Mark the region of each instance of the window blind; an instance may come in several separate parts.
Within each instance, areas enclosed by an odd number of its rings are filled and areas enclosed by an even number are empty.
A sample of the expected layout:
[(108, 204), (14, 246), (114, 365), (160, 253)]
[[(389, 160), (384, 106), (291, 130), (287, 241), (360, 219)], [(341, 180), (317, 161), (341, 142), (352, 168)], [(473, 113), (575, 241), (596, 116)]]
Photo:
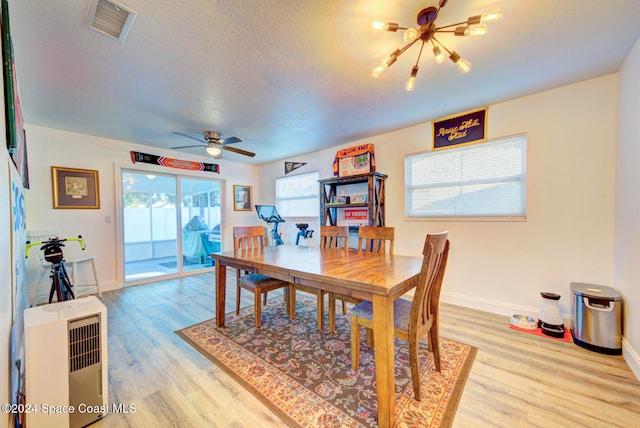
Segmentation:
[(526, 136), (522, 135), (504, 139), (456, 148), (408, 156), (405, 159), (405, 189), (406, 215), (411, 216), (438, 217), (505, 216), (526, 216)]
[(276, 204), (279, 214), (283, 217), (319, 217), (319, 172), (310, 173), (281, 177), (276, 179)]

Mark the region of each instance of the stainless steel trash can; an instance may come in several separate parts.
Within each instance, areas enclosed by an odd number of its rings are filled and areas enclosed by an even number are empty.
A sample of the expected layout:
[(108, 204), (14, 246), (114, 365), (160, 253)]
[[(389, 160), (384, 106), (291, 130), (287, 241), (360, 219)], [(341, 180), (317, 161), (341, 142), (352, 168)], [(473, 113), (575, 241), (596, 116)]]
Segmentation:
[(571, 283), (571, 290), (573, 298), (572, 305), (574, 322), (573, 329), (573, 340), (579, 346), (597, 352), (610, 355), (622, 355), (622, 298), (613, 288), (599, 285), (579, 283)]

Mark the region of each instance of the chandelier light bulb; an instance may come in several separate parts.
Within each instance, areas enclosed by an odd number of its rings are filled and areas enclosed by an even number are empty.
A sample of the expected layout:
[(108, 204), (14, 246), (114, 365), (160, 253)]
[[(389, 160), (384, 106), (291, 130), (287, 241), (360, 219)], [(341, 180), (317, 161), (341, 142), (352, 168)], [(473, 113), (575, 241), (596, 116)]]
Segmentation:
[(383, 60), (378, 66), (373, 69), (372, 73), (372, 77), (374, 78), (378, 78), (380, 74), (386, 70), (388, 68), (394, 63), (396, 62), (398, 55), (399, 50), (396, 50), (396, 51)]
[(396, 32), (400, 26), (396, 23), (388, 22), (380, 19), (376, 19), (372, 22), (371, 26), (372, 30), (377, 32), (388, 31)]
[(438, 46), (434, 46), (433, 52), (434, 56), (434, 59), (436, 63), (441, 63), (443, 62), (445, 58), (441, 50)]
[(454, 62), (457, 65), (460, 72), (464, 74), (469, 72), (471, 68), (471, 63), (461, 58), (457, 52), (453, 51), (450, 55), (449, 57), (453, 63)]
[(409, 78), (406, 83), (405, 88), (407, 92), (410, 92), (414, 90), (415, 86), (415, 79), (417, 75), (418, 70), (418, 66), (417, 65), (412, 68), (412, 71)]
[(405, 30), (405, 32), (403, 38), (406, 44), (414, 41), (415, 40), (419, 37), (420, 33), (417, 29), (413, 28), (409, 28)]
[(388, 23), (387, 22), (380, 19), (376, 19), (372, 22), (371, 26), (372, 30), (381, 32), (382, 31), (387, 31), (388, 27)]
[(380, 64), (374, 68), (371, 74), (372, 77), (377, 79), (380, 75), (381, 73), (385, 71), (387, 67), (382, 64)]
[(487, 31), (487, 27), (486, 24), (477, 24), (475, 25), (471, 25), (465, 28), (464, 33), (464, 35), (473, 38), (479, 38), (485, 35)]
[(482, 23), (488, 23), (495, 22), (502, 18), (503, 17), (503, 13), (502, 9), (498, 8), (497, 8), (482, 15), (481, 20)]

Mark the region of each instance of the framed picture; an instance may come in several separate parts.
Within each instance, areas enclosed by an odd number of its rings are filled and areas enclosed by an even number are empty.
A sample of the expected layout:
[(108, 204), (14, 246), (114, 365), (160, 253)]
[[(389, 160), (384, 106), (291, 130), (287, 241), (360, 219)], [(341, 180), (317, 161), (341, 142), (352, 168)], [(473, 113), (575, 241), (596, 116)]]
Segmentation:
[(252, 211), (252, 186), (235, 185), (233, 186), (234, 196), (234, 211)]
[(99, 179), (97, 170), (91, 170), (60, 167), (52, 166), (53, 209), (100, 209), (99, 188)]

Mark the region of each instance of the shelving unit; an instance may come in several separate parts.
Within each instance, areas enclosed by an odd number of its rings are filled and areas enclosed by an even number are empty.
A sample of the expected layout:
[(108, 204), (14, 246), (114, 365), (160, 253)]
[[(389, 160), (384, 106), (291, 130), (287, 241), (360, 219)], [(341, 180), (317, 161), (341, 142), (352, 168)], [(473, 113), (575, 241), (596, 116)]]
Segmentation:
[[(339, 209), (350, 208), (368, 208), (368, 220), (367, 224), (370, 226), (385, 226), (385, 182), (387, 175), (377, 172), (364, 174), (353, 176), (328, 178), (319, 180), (320, 194), (320, 216), (322, 225), (337, 225), (337, 217)], [(336, 205), (330, 204), (332, 197), (337, 195), (337, 188), (341, 186), (357, 184), (360, 183), (367, 183), (368, 190), (367, 202), (363, 203), (355, 203)]]

